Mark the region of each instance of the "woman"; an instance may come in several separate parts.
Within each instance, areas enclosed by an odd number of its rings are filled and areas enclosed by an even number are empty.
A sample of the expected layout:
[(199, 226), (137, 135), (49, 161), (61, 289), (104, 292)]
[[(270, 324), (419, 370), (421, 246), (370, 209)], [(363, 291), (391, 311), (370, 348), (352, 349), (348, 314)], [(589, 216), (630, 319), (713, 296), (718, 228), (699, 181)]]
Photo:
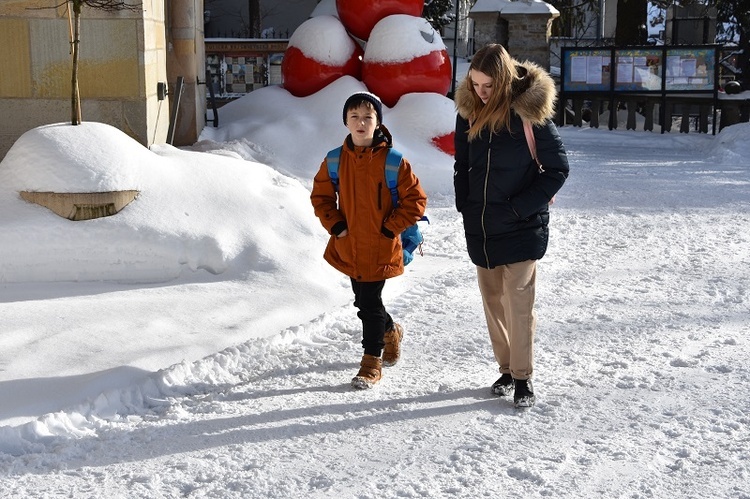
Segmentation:
[[(536, 263), (546, 252), (548, 240), (549, 204), (568, 176), (569, 169), (566, 153), (556, 127), (552, 122), (556, 94), (554, 82), (542, 68), (530, 62), (520, 63), (512, 58), (501, 45), (493, 44), (482, 48), (474, 55), (466, 78), (456, 90), (455, 100), (458, 113), (456, 122), (454, 180), (456, 207), (463, 217), (468, 252), (477, 269), (478, 280), (492, 346), (501, 376), (492, 386), (493, 393), (502, 396), (513, 394), (515, 407), (530, 407), (536, 402), (531, 380), (533, 373), (533, 343), (536, 325), (535, 302)], [(533, 160), (524, 131), (524, 121), (532, 125), (539, 165)]]

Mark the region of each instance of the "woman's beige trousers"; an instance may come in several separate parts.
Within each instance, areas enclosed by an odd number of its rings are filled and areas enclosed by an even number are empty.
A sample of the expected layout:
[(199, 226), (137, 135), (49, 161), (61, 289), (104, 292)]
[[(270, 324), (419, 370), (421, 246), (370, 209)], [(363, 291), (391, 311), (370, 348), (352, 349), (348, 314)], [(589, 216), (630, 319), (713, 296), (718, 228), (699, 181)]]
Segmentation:
[(482, 297), (484, 309), (493, 351), (501, 373), (509, 373), (516, 379), (530, 379), (533, 373), (533, 346), (536, 324), (536, 315), (534, 310), (536, 270), (536, 259), (522, 262), (499, 266), (492, 269), (477, 267), (478, 282)]

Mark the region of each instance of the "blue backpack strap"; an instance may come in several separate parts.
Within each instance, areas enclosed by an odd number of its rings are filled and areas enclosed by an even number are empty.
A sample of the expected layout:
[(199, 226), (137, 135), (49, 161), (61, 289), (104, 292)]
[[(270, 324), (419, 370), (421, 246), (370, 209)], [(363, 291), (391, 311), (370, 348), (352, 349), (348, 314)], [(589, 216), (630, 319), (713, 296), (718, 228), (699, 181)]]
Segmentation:
[(331, 181), (334, 186), (335, 192), (338, 192), (339, 177), (338, 173), (340, 157), (342, 150), (341, 146), (328, 152), (326, 158), (327, 167), (329, 175)]
[(403, 156), (400, 152), (390, 147), (386, 158), (385, 173), (387, 185), (390, 191), (394, 208), (398, 205), (398, 194), (397, 187), (399, 170)]
[[(397, 187), (398, 181), (398, 175), (403, 156), (399, 151), (391, 148), (388, 153), (386, 159), (385, 171), (386, 183), (391, 193), (394, 208), (397, 208), (399, 199)], [(424, 239), (417, 223), (403, 230), (400, 236), (402, 244), (404, 265), (408, 265), (413, 259), (415, 252), (422, 253), (421, 246)], [(420, 220), (429, 222), (428, 217), (424, 216)]]

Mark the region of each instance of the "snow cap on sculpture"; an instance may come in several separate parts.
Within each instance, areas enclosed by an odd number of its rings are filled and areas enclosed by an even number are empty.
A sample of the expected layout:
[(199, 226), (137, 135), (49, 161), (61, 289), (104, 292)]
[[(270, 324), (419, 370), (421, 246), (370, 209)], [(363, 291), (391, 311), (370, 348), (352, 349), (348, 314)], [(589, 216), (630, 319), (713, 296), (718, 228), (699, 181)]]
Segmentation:
[(332, 16), (323, 15), (309, 19), (297, 28), (290, 39), (282, 64), (283, 87), (296, 97), (304, 97), (314, 94), (342, 76), (347, 75), (360, 79), (361, 75), (361, 60), (364, 52), (359, 45), (348, 33), (339, 20)]
[(431, 92), (446, 95), (450, 87), (452, 68), (449, 56), (441, 37), (425, 19), (407, 15), (392, 15), (381, 20), (373, 29), (364, 53), (362, 68), (362, 80), (371, 92), (377, 94), (388, 107), (393, 107), (403, 95), (416, 92)]

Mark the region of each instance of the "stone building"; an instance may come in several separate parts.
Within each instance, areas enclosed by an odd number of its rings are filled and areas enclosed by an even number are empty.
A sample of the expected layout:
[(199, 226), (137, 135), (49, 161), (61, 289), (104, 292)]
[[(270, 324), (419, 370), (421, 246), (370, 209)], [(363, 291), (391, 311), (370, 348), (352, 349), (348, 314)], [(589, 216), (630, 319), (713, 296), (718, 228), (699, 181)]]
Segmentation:
[[(205, 0), (204, 12), (206, 38), (257, 38), (272, 39), (289, 38), (296, 28), (306, 20), (318, 3), (318, 0)], [(257, 19), (251, 20), (251, 15), (257, 15)]]
[[(106, 11), (83, 7), (81, 18), (79, 84), (83, 120), (107, 123), (118, 128), (146, 146), (166, 142), (170, 124), (170, 102), (175, 100), (174, 83), (179, 75), (187, 82), (182, 93), (174, 133), (175, 145), (194, 143), (204, 124), (205, 104), (205, 88), (199, 81), (203, 74), (203, 0), (140, 0), (139, 8), (132, 10)], [(0, 106), (4, 112), (4, 119), (0, 121), (0, 159), (23, 132), (44, 124), (69, 122), (71, 118), (71, 23), (66, 3), (43, 0), (11, 0), (0, 3), (0, 42), (4, 49), (0, 54)]]
[(489, 43), (501, 43), (514, 58), (521, 60), (530, 60), (547, 69), (550, 67), (549, 46), (552, 22), (560, 13), (552, 6), (540, 0), (478, 0), (470, 10), (469, 15), (474, 20), (474, 42), (476, 50)]

